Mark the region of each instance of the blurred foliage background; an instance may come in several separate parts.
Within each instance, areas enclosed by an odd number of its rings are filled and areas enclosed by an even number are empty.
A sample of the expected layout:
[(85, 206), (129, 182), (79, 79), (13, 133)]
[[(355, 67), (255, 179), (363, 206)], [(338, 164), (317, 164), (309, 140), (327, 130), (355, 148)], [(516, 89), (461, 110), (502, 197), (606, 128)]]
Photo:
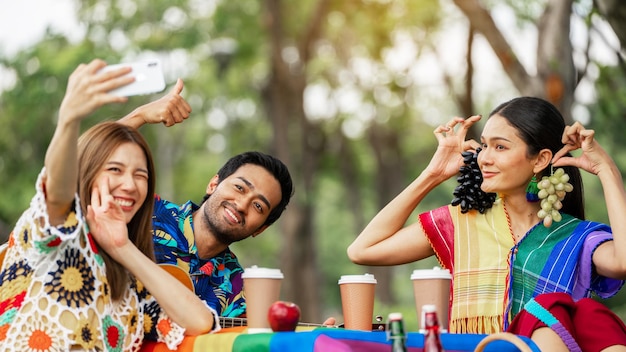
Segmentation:
[[(79, 64), (99, 57), (111, 63), (160, 58), (170, 87), (179, 76), (186, 83), (183, 95), (193, 107), (192, 116), (183, 124), (171, 127), (142, 126), (154, 152), (158, 169), (158, 192), (165, 198), (179, 203), (191, 199), (199, 203), (209, 180), (228, 157), (245, 150), (260, 150), (276, 155), (290, 167), (297, 191), (284, 216), (261, 236), (232, 245), (244, 266), (257, 265), (279, 267), (285, 274), (282, 296), (301, 305), (304, 321), (320, 321), (331, 315), (342, 321), (337, 280), (342, 274), (373, 273), (378, 280), (375, 313), (384, 317), (392, 311), (404, 311), (409, 329), (418, 329), (409, 278), (412, 270), (438, 265), (435, 259), (393, 267), (360, 267), (349, 262), (345, 250), (373, 215), (420, 173), (437, 146), (431, 130), (453, 116), (486, 115), (498, 104), (518, 95), (542, 96), (558, 106), (570, 122), (578, 120), (597, 131), (597, 138), (611, 151), (622, 171), (626, 166), (623, 131), (626, 81), (623, 51), (625, 4), (608, 0), (331, 0), (237, 0), (87, 0), (75, 2), (78, 25), (71, 38), (50, 28), (40, 41), (12, 55), (0, 53), (0, 155), (0, 239), (4, 239), (34, 193), (33, 184), (41, 168), (69, 74)], [(585, 175), (588, 218), (608, 222), (598, 179)], [(160, 95), (131, 98), (127, 104), (102, 108), (83, 125), (118, 118)], [(449, 203), (455, 185), (453, 180), (432, 192), (414, 213)], [(626, 314), (625, 293), (605, 302), (624, 318)]]

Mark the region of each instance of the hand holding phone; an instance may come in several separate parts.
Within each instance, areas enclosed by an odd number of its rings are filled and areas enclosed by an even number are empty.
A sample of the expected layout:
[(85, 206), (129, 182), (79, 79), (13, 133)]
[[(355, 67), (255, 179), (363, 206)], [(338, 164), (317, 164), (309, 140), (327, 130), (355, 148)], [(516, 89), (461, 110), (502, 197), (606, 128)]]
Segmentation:
[(102, 72), (114, 70), (123, 67), (131, 66), (132, 70), (128, 75), (134, 76), (135, 81), (127, 85), (109, 91), (109, 94), (120, 96), (127, 96), (144, 95), (161, 92), (165, 89), (165, 82), (162, 67), (159, 60), (149, 60), (149, 61), (109, 65), (103, 68)]

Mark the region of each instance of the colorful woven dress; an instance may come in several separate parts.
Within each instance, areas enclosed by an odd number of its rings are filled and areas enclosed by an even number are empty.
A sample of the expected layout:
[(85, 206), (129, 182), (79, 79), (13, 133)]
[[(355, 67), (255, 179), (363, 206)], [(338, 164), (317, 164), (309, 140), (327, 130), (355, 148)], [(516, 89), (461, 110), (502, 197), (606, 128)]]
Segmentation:
[(592, 292), (603, 298), (607, 298), (617, 293), (623, 285), (623, 281), (598, 276), (593, 270), (592, 261), (593, 252), (598, 245), (613, 238), (609, 227), (602, 224), (580, 220), (564, 214), (563, 219), (546, 229), (540, 222), (534, 227), (516, 244), (508, 223), (508, 218), (503, 200), (498, 198), (493, 206), (483, 214), (473, 210), (463, 214), (460, 208), (448, 205), (419, 215), (419, 220), (442, 266), (450, 270), (453, 275), (451, 294), (449, 325), (451, 333), (492, 333), (506, 330), (513, 317), (522, 310), (525, 303), (540, 294), (558, 292), (567, 293), (575, 300), (591, 296)]
[(112, 301), (107, 283), (105, 266), (91, 236), (86, 229), (86, 222), (80, 210), (78, 195), (75, 197), (74, 210), (69, 213), (63, 225), (54, 228), (49, 224), (42, 182), (43, 171), (37, 182), (37, 192), (31, 202), (30, 208), (23, 213), (10, 237), (7, 252), (0, 271), (0, 351), (32, 351), (138, 351), (145, 337), (164, 342), (173, 350), (184, 338), (184, 329), (170, 320), (140, 282), (133, 279), (119, 301)]

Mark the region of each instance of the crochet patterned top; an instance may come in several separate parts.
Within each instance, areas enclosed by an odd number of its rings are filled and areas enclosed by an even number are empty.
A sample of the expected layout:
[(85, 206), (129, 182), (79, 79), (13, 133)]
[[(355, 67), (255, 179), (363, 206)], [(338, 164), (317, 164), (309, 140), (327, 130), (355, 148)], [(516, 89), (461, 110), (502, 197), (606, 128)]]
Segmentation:
[(69, 213), (63, 225), (52, 227), (49, 222), (42, 182), (43, 170), (37, 181), (36, 192), (29, 208), (24, 212), (10, 236), (5, 257), (0, 270), (0, 350), (29, 351), (138, 351), (145, 338), (166, 343), (170, 349), (175, 349), (184, 337), (184, 329), (169, 319), (139, 281), (132, 279), (120, 300), (112, 301), (106, 277), (105, 265), (86, 226), (86, 221), (80, 210), (79, 199), (75, 195), (74, 210)]

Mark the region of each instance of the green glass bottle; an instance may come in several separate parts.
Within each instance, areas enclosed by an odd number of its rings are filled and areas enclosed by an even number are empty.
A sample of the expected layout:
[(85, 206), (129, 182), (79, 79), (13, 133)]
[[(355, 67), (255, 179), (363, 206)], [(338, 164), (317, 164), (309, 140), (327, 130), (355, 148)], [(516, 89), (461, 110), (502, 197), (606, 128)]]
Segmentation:
[(390, 313), (388, 316), (388, 335), (391, 342), (391, 352), (407, 352), (406, 342), (406, 338), (402, 313)]

